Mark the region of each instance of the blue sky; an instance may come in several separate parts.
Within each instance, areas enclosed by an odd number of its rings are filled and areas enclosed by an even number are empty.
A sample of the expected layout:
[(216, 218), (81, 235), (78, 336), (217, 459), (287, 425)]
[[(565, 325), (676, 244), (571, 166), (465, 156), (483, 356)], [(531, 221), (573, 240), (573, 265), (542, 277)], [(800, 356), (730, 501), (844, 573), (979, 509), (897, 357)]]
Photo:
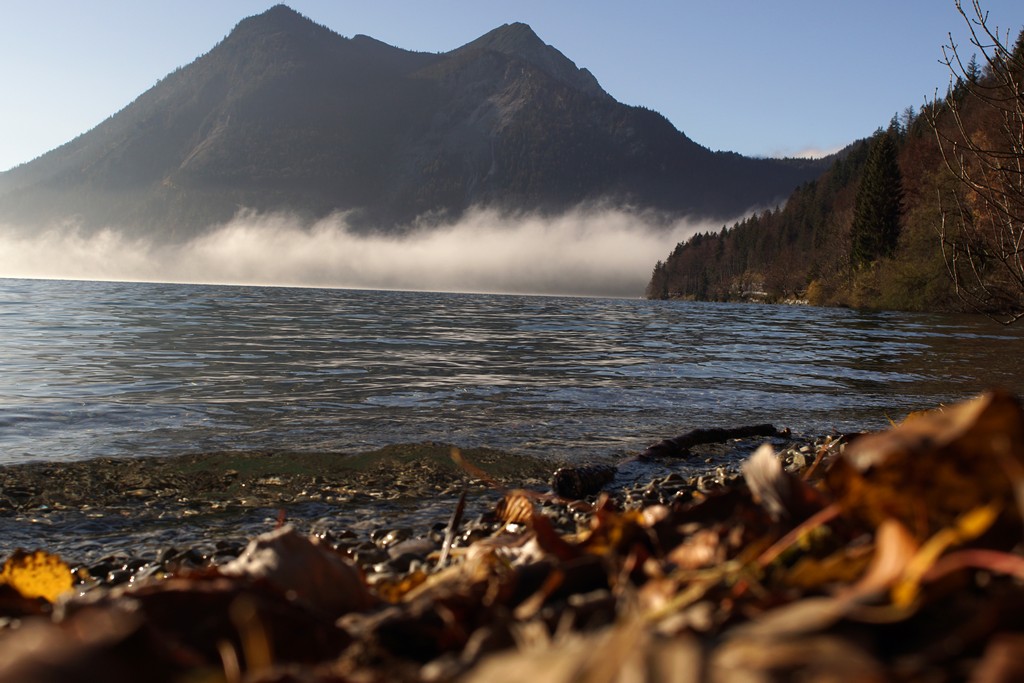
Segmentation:
[[(588, 68), (617, 100), (658, 110), (700, 145), (751, 155), (793, 155), (812, 150), (830, 151), (870, 133), (908, 105), (917, 106), (948, 82), (948, 74), (938, 62), (948, 31), (964, 43), (964, 24), (950, 0), (657, 0), (629, 4), (604, 0), (432, 0), (292, 0), (289, 6), (345, 36), (363, 33), (405, 49), (448, 51), (506, 22), (523, 21), (577, 64)], [(0, 170), (25, 162), (77, 136), (120, 109), (169, 72), (208, 51), (244, 17), (266, 10), (273, 0), (179, 0), (161, 3), (133, 0), (0, 0)], [(1017, 0), (986, 0), (992, 24), (1016, 33), (1024, 23), (1024, 4)]]

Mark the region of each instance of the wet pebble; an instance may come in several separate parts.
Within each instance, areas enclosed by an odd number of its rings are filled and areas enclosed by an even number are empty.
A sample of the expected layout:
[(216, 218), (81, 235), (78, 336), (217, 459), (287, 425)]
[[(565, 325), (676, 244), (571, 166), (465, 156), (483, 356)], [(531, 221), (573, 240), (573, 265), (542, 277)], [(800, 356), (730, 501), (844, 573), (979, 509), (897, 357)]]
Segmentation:
[(246, 546), (244, 543), (233, 541), (218, 541), (215, 545), (215, 549), (213, 554), (210, 558), (215, 565), (223, 564), (236, 558), (242, 553)]
[(454, 544), (456, 546), (465, 547), (470, 545), (491, 535), (491, 531), (481, 528), (472, 528), (464, 530), (461, 534), (456, 536)]
[(802, 452), (798, 451), (792, 454), (791, 464), (786, 468), (791, 471), (798, 471), (804, 469), (808, 464), (806, 455)]
[(103, 579), (103, 583), (109, 586), (116, 586), (130, 581), (133, 575), (132, 571), (124, 568), (115, 569), (107, 573)]
[(406, 540), (412, 537), (412, 530), (405, 528), (399, 528), (395, 529), (381, 529), (372, 531), (370, 535), (371, 540), (380, 548), (386, 549), (398, 543)]
[(161, 565), (157, 563), (149, 563), (135, 571), (131, 581), (136, 582), (144, 580), (161, 573), (163, 569)]
[(102, 579), (112, 573), (118, 571), (126, 571), (125, 567), (132, 559), (126, 556), (108, 556), (101, 559), (96, 563), (87, 568), (91, 576)]
[(363, 566), (370, 566), (384, 562), (389, 559), (386, 551), (369, 542), (364, 542), (347, 549), (347, 553), (352, 560)]
[(193, 547), (180, 552), (176, 551), (166, 556), (163, 563), (172, 569), (181, 567), (188, 568), (198, 568), (207, 566), (209, 557), (202, 550)]
[(120, 569), (134, 573), (150, 563), (147, 561), (139, 558), (135, 558), (125, 562)]
[(409, 539), (396, 544), (387, 549), (388, 557), (395, 558), (406, 555), (421, 556), (425, 556), (438, 549), (439, 545), (429, 538), (421, 538), (417, 539)]
[(439, 546), (443, 542), (447, 532), (448, 522), (438, 522), (433, 524), (427, 536)]
[(158, 551), (156, 555), (156, 562), (159, 564), (164, 564), (171, 560), (174, 557), (180, 553), (175, 547), (166, 547)]
[(375, 571), (379, 571), (403, 574), (409, 572), (412, 564), (423, 560), (420, 555), (413, 553), (404, 553), (400, 555), (389, 557), (388, 561), (374, 566)]

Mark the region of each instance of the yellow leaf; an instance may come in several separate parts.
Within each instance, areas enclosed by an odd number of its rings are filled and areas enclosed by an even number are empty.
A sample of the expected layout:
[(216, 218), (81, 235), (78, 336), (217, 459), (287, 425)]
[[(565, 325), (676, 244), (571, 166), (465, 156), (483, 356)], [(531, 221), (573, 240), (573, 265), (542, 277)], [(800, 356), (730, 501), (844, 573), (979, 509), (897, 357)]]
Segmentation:
[(43, 598), (50, 602), (55, 601), (58, 596), (72, 588), (72, 579), (70, 570), (67, 564), (57, 556), (38, 549), (32, 553), (18, 550), (8, 558), (0, 572), (0, 582), (10, 585), (26, 598)]
[(949, 547), (973, 540), (988, 530), (998, 517), (1001, 508), (996, 504), (990, 504), (973, 509), (961, 516), (954, 525), (940, 531), (930, 538), (917, 552), (908, 564), (901, 579), (892, 589), (893, 604), (902, 607), (910, 606), (919, 594), (921, 579)]
[(383, 599), (393, 604), (398, 604), (412, 591), (425, 583), (429, 577), (428, 573), (418, 570), (405, 576), (391, 580), (387, 579), (382, 580), (374, 585), (375, 592)]
[(819, 590), (831, 584), (851, 584), (863, 574), (871, 561), (873, 548), (869, 546), (858, 546), (853, 548), (845, 547), (822, 559), (810, 555), (802, 556), (782, 578), (786, 585), (809, 590)]

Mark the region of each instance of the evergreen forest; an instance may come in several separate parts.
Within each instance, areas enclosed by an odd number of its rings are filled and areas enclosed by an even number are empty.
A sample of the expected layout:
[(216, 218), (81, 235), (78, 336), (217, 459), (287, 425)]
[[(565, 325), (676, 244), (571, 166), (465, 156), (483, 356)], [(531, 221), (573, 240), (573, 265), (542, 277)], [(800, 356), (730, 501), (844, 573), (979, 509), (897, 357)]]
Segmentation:
[(798, 187), (783, 205), (757, 213), (720, 231), (700, 233), (677, 245), (665, 261), (656, 264), (646, 293), (649, 298), (806, 303), (818, 305), (921, 311), (979, 311), (1006, 323), (1024, 316), (1024, 91), (1024, 30), (1013, 43), (990, 29), (983, 16), (964, 16), (973, 32), (975, 53), (965, 56), (966, 47), (947, 46), (943, 52), (953, 78), (945, 95), (905, 109), (872, 136), (846, 147), (822, 176)]

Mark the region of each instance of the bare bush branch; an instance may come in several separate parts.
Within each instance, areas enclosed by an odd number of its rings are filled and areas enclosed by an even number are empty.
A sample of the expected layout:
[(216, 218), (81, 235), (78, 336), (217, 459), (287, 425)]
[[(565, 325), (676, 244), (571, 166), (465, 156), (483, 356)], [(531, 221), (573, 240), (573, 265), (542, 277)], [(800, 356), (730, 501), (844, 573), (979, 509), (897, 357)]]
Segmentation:
[(1011, 46), (1010, 35), (991, 25), (978, 0), (972, 0), (970, 12), (957, 0), (955, 5), (969, 28), (971, 44), (981, 56), (983, 67), (978, 68), (974, 55), (965, 66), (962, 48), (951, 39), (943, 49), (943, 62), (951, 72), (950, 87), (944, 100), (936, 99), (927, 110), (946, 168), (956, 181), (940, 198), (943, 216), (940, 234), (947, 267), (961, 298), (973, 308), (1007, 324), (1024, 318), (1024, 92), (1021, 85), (1024, 74), (1024, 39)]

